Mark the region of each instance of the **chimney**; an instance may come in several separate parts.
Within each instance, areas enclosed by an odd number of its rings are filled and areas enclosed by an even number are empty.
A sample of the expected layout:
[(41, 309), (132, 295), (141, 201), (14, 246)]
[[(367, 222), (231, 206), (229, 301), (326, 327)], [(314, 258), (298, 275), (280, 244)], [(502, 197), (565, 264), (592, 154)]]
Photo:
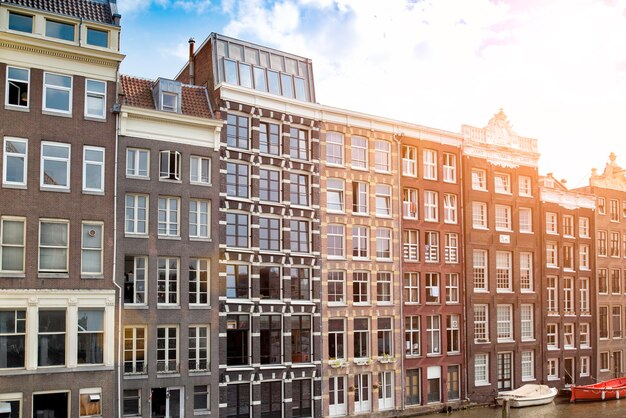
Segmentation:
[(189, 42), (189, 84), (194, 85), (195, 85), (195, 71), (194, 64), (195, 58), (194, 60), (195, 48), (195, 41), (193, 37), (191, 37), (188, 42)]

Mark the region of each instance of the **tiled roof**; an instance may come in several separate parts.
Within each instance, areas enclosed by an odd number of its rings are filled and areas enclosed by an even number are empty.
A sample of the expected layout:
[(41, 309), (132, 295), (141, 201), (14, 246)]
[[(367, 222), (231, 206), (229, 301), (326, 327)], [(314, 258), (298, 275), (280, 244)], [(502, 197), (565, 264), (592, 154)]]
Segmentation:
[(80, 18), (96, 22), (107, 24), (113, 24), (111, 9), (108, 0), (0, 0), (3, 3), (13, 4), (19, 6)]
[[(120, 101), (128, 106), (155, 109), (155, 105), (151, 90), (153, 81), (141, 78), (124, 75), (120, 76)], [(207, 99), (206, 89), (202, 87), (183, 85), (182, 90), (182, 114), (192, 116), (206, 118), (212, 118), (211, 111)]]

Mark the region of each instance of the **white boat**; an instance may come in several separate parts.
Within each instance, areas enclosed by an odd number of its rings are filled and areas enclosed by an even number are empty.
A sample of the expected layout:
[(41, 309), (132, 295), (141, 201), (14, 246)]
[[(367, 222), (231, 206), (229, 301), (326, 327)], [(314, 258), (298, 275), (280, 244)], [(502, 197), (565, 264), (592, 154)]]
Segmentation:
[(503, 400), (508, 399), (509, 401), (509, 405), (514, 408), (542, 405), (551, 403), (558, 393), (558, 389), (549, 387), (545, 385), (527, 384), (519, 388), (511, 391), (499, 392), (496, 400), (499, 405), (503, 405)]

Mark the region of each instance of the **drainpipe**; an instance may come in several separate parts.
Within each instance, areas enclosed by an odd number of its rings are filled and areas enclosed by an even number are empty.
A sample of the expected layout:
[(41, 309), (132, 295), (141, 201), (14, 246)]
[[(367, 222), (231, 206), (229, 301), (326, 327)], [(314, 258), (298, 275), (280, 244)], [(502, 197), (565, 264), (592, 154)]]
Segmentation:
[[(461, 233), (461, 237), (460, 241), (462, 258), (461, 264), (463, 269), (462, 273), (462, 277), (466, 277), (467, 271), (467, 260), (465, 246), (466, 231), (465, 228), (465, 213), (463, 209), (465, 208), (464, 195), (465, 183), (464, 185), (463, 151), (463, 147), (462, 143), (459, 147), (459, 159), (458, 180), (460, 184), (460, 209)], [(469, 344), (467, 336), (467, 325), (468, 321), (467, 316), (467, 305), (466, 280), (461, 280), (462, 284), (463, 300), (463, 322), (464, 338), (462, 338), (463, 344), (464, 361), (465, 365), (464, 370), (464, 386), (465, 400), (469, 405), (470, 401), (468, 394), (469, 366), (469, 361), (468, 348)]]
[(117, 289), (118, 296), (117, 311), (118, 316), (117, 325), (118, 329), (117, 350), (117, 401), (118, 417), (122, 417), (122, 377), (121, 373), (122, 345), (122, 288), (116, 283), (117, 271), (117, 211), (118, 157), (119, 140), (120, 118), (120, 104), (117, 102), (119, 94), (119, 73), (120, 63), (118, 63), (116, 73), (116, 101), (113, 112), (116, 118), (115, 141), (114, 174), (114, 186), (113, 235), (113, 272), (112, 280), (114, 285)]

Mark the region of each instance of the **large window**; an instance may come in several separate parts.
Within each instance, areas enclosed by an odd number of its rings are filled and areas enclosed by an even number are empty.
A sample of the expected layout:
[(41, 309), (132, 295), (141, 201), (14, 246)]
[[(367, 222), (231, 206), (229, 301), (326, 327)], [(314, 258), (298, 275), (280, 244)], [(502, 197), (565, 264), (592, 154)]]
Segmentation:
[(494, 188), (496, 193), (511, 194), (511, 184), (510, 175), (501, 173), (494, 173)]
[(472, 189), (474, 190), (487, 191), (486, 171), (481, 169), (471, 169), (472, 185)]
[(209, 185), (211, 180), (211, 162), (210, 158), (195, 156), (190, 156), (190, 183), (194, 184)]
[[(28, 69), (7, 66), (7, 79), (5, 92), (5, 104), (11, 106), (16, 106), (27, 109), (29, 106), (29, 100), (30, 70)], [(10, 13), (10, 16), (15, 14)]]
[(370, 339), (369, 318), (354, 318), (354, 330), (353, 334), (354, 352), (354, 358), (370, 358)]
[(227, 136), (227, 143), (228, 147), (247, 149), (249, 148), (249, 137), (248, 118), (246, 117), (233, 114), (229, 114), (227, 117), (227, 124), (226, 128)]
[(438, 192), (432, 191), (424, 191), (424, 220), (427, 221), (438, 222)]
[(556, 234), (558, 233), (558, 229), (557, 214), (555, 213), (548, 212), (545, 214), (546, 224), (546, 232), (550, 234)]
[(173, 258), (159, 257), (157, 264), (157, 305), (179, 305), (179, 258)]
[(421, 354), (420, 325), (420, 316), (406, 316), (405, 319), (405, 356), (418, 356)]
[(344, 151), (343, 145), (344, 139), (343, 134), (336, 132), (326, 132), (326, 162), (330, 165), (334, 165), (343, 166), (343, 149)]
[(72, 77), (63, 75), (45, 72), (44, 77), (43, 110), (68, 114), (71, 114), (72, 110), (72, 87), (73, 81)]
[(124, 280), (124, 304), (142, 304), (146, 303), (146, 299), (145, 294), (146, 290), (147, 264), (147, 257), (137, 257), (130, 256), (125, 257)]
[(579, 283), (579, 298), (580, 296), (579, 305), (580, 313), (584, 315), (589, 313), (590, 309), (589, 300), (589, 278), (580, 278)]
[(292, 418), (308, 418), (313, 417), (313, 409), (312, 405), (313, 397), (313, 388), (311, 379), (294, 379), (292, 382)]
[(451, 304), (455, 303), (459, 303), (460, 299), (459, 292), (459, 273), (445, 273), (446, 281), (446, 303)]
[(265, 122), (261, 122), (259, 125), (259, 152), (272, 155), (280, 155), (280, 134), (279, 136), (280, 129), (279, 125), (271, 123)]
[(180, 220), (180, 199), (177, 197), (164, 197), (160, 196), (158, 199), (158, 235), (162, 237), (176, 237), (180, 236), (180, 230), (179, 226)]
[(474, 313), (473, 317), (474, 323), (474, 343), (480, 343), (489, 342), (489, 316), (488, 305), (482, 304), (474, 304)]
[(563, 277), (563, 310), (566, 315), (574, 313), (574, 281), (572, 277)]
[(226, 273), (225, 294), (228, 299), (247, 299), (250, 297), (249, 292), (250, 287), (249, 270), (249, 266), (244, 264), (228, 264), (226, 267)]
[(420, 301), (419, 272), (404, 272), (404, 303), (419, 303)]
[(210, 410), (210, 389), (209, 385), (194, 385), (193, 403), (194, 413), (208, 413)]
[(50, 142), (42, 142), (41, 149), (41, 159), (40, 186), (44, 188), (69, 190), (70, 186), (69, 180), (70, 176), (70, 145)]
[(365, 258), (369, 257), (369, 228), (362, 226), (353, 226), (352, 231), (352, 254), (354, 258)]
[(526, 176), (520, 176), (522, 175), (518, 176), (518, 192), (520, 196), (523, 196), (528, 197), (532, 196), (532, 182), (530, 177)]
[(179, 368), (178, 357), (178, 328), (174, 326), (157, 326), (157, 373), (171, 373), (178, 372)]
[(376, 187), (376, 216), (391, 216), (392, 212), (391, 186), (382, 184), (378, 184)]
[(607, 232), (605, 231), (596, 231), (597, 243), (596, 248), (598, 257), (599, 256), (606, 256), (607, 254)]
[(410, 188), (403, 188), (403, 201), (402, 203), (403, 217), (409, 219), (418, 219), (418, 190)]
[(495, 226), (497, 231), (510, 231), (512, 223), (511, 220), (511, 207), (504, 205), (495, 205)]
[(3, 165), (3, 175), (2, 180), (4, 186), (26, 187), (27, 183), (28, 149), (28, 143), (26, 139), (22, 139), (5, 137), (4, 142)]
[(290, 220), (290, 246), (291, 252), (300, 253), (309, 253), (309, 228), (310, 224), (308, 221), (300, 220)]
[(546, 324), (546, 341), (548, 350), (553, 349), (558, 349), (558, 333), (557, 324)]
[(474, 358), (474, 375), (475, 385), (485, 385), (489, 384), (489, 354), (477, 353)]
[(290, 271), (291, 281), (291, 297), (292, 301), (297, 300), (311, 300), (311, 279), (310, 277), (311, 271), (309, 268), (299, 267), (291, 267)]
[(8, 26), (10, 30), (31, 33), (33, 32), (33, 16), (29, 15), (21, 14), (22, 13), (9, 12), (9, 22)]
[(445, 193), (444, 196), (444, 223), (457, 224), (458, 222), (457, 197), (455, 194), (449, 194)]
[(150, 151), (143, 149), (127, 148), (126, 155), (126, 176), (129, 177), (148, 178), (150, 171), (149, 167), (150, 155)]
[(39, 272), (48, 273), (68, 273), (68, 268), (69, 226), (69, 221), (61, 220), (40, 220), (39, 243)]
[(289, 145), (290, 157), (294, 159), (305, 160), (309, 160), (309, 133), (307, 130), (291, 127), (289, 133)]
[(554, 276), (548, 276), (546, 285), (547, 289), (547, 310), (548, 314), (558, 314), (558, 287), (557, 289), (558, 282), (558, 278)]
[(243, 384), (231, 384), (227, 385), (227, 404), (224, 415), (230, 418), (251, 418), (251, 392), (249, 383), (245, 383)]
[(392, 255), (392, 233), (391, 229), (387, 228), (376, 228), (376, 257), (379, 259), (390, 259)]
[(530, 341), (534, 340), (534, 323), (533, 318), (534, 314), (533, 310), (534, 308), (532, 304), (522, 304), (520, 312), (521, 322), (521, 337), (522, 341)]
[(344, 191), (344, 181), (340, 179), (331, 179), (333, 178), (327, 180), (327, 208), (328, 212), (336, 212), (343, 213), (345, 208)]
[(426, 179), (437, 180), (437, 152), (433, 150), (424, 149), (423, 152), (423, 177)]
[(521, 361), (522, 367), (521, 371), (522, 375), (522, 381), (527, 381), (534, 380), (534, 351), (521, 351)]
[(227, 162), (226, 188), (227, 196), (241, 198), (249, 198), (249, 165)]
[(558, 253), (557, 244), (555, 243), (550, 242), (546, 243), (546, 266), (549, 267), (558, 267)]
[(25, 272), (24, 260), (25, 240), (25, 231), (26, 219), (22, 218), (4, 216), (0, 218), (0, 271), (5, 272)]
[(440, 301), (440, 278), (439, 273), (424, 273), (425, 277), (425, 303), (438, 304)]
[(368, 169), (368, 142), (367, 138), (356, 136), (351, 136), (351, 164), (352, 168), (361, 169)]
[(609, 339), (609, 324), (608, 311), (608, 307), (604, 306), (599, 306), (599, 330), (598, 337), (601, 339)]
[(21, 368), (25, 367), (26, 325), (26, 310), (4, 310), (0, 312), (0, 369), (11, 368)]
[(107, 86), (105, 81), (85, 79), (85, 116), (95, 118), (104, 119), (106, 116), (106, 100)]
[(328, 319), (328, 343), (329, 351), (328, 353), (329, 359), (346, 359), (345, 346), (345, 319)]
[(426, 331), (427, 335), (427, 354), (441, 354), (441, 315), (429, 315), (426, 317), (427, 323)]
[(125, 201), (125, 234), (148, 234), (148, 204), (149, 198), (147, 195), (131, 194), (126, 194)]
[(249, 230), (248, 225), (249, 219), (247, 214), (235, 213), (226, 213), (226, 243), (228, 247), (232, 247), (247, 248), (249, 245)]
[(391, 356), (394, 354), (393, 347), (393, 318), (377, 318), (377, 334), (378, 356)]
[(377, 272), (376, 285), (377, 302), (380, 304), (392, 304), (392, 272)]
[(104, 336), (104, 311), (92, 309), (78, 309), (78, 322), (77, 326), (78, 332), (77, 364), (103, 364)]
[(447, 315), (446, 320), (446, 329), (447, 351), (449, 353), (456, 353), (460, 352), (460, 315), (456, 314)]
[(189, 199), (189, 234), (190, 238), (207, 239), (210, 237), (209, 229), (210, 221), (210, 201), (195, 199)]
[(369, 188), (367, 183), (352, 181), (352, 196), (353, 202), (352, 209), (354, 214), (368, 214), (368, 210), (369, 206), (368, 204), (369, 196)]
[(278, 418), (283, 416), (283, 400), (284, 398), (282, 390), (282, 383), (281, 379), (276, 381), (262, 381), (260, 384), (261, 397), (262, 401), (260, 407), (261, 412), (260, 416), (264, 418)]
[(424, 262), (439, 262), (439, 233), (434, 231), (425, 231), (425, 241)]
[(421, 369), (410, 369), (406, 370), (405, 381), (405, 405), (417, 405), (421, 404)]
[(488, 256), (486, 250), (473, 250), (473, 283), (474, 291), (484, 291), (488, 290), (487, 260)]
[(82, 229), (81, 252), (81, 273), (85, 275), (103, 275), (103, 224), (100, 222), (82, 222)]
[(279, 266), (271, 266), (265, 265), (260, 268), (259, 277), (259, 290), (261, 299), (272, 299), (276, 300), (281, 298), (282, 282), (281, 270)]
[(249, 348), (250, 316), (242, 314), (236, 315), (227, 315), (227, 342), (226, 349), (227, 365), (231, 366), (236, 365), (245, 365), (249, 364)]
[(344, 304), (346, 301), (346, 295), (345, 271), (328, 271), (328, 301), (330, 305), (335, 304)]
[(260, 200), (265, 201), (273, 202), (275, 203), (280, 202), (281, 194), (280, 171), (261, 168), (259, 171), (259, 196)]
[(146, 343), (146, 329), (143, 327), (124, 327), (124, 374), (142, 374), (147, 372)]
[(496, 251), (496, 285), (497, 291), (502, 292), (508, 292), (512, 291), (512, 253), (505, 251)]
[(280, 251), (281, 247), (281, 219), (277, 218), (259, 217), (259, 248), (263, 251)]
[(209, 369), (209, 326), (190, 326), (188, 330), (188, 365), (190, 371), (204, 371)]
[(353, 304), (363, 304), (370, 302), (369, 288), (370, 289), (369, 277), (369, 272), (363, 271), (356, 271), (352, 273), (353, 289)]
[(486, 203), (482, 202), (478, 202), (474, 201), (472, 204), (472, 222), (473, 228), (478, 229), (488, 229), (487, 207)]
[(37, 355), (38, 361), (38, 366), (61, 366), (66, 364), (66, 310), (47, 310), (39, 309), (38, 344), (38, 351)]
[(528, 208), (519, 208), (518, 214), (519, 214), (519, 232), (529, 233), (533, 233), (532, 220), (532, 209)]
[(87, 36), (86, 40), (87, 44), (104, 48), (108, 48), (108, 31), (99, 30), (91, 28), (87, 28)]
[(419, 231), (415, 230), (403, 230), (403, 257), (405, 261), (419, 261)]
[(291, 317), (291, 348), (292, 346), (291, 361), (294, 363), (301, 363), (305, 362), (307, 363), (312, 361), (312, 332), (311, 315), (295, 315)]
[(458, 242), (459, 241), (458, 234), (454, 233), (446, 233), (445, 238), (444, 259), (445, 263), (451, 263), (453, 264), (458, 263), (459, 259)]
[(406, 176), (417, 176), (417, 149), (412, 146), (402, 145), (402, 174)]
[(289, 189), (290, 203), (294, 205), (307, 206), (309, 205), (309, 176), (302, 174), (296, 174), (292, 173), (290, 176), (290, 184)]
[(387, 172), (391, 171), (391, 145), (389, 142), (381, 140), (375, 140), (375, 170), (382, 172)]
[(45, 36), (63, 40), (68, 41), (74, 41), (75, 35), (75, 25), (53, 20), (45, 19)]
[(443, 181), (449, 183), (456, 183), (456, 155), (454, 154), (443, 152)]
[(210, 266), (210, 259), (201, 259), (191, 258), (189, 261), (189, 305), (209, 305), (209, 288)]
[(327, 253), (329, 258), (341, 258), (345, 256), (345, 229), (344, 225), (336, 224), (329, 224), (327, 227)]
[(497, 319), (497, 338), (499, 342), (504, 341), (513, 341), (513, 330), (512, 305), (497, 305), (497, 311), (496, 309)]

